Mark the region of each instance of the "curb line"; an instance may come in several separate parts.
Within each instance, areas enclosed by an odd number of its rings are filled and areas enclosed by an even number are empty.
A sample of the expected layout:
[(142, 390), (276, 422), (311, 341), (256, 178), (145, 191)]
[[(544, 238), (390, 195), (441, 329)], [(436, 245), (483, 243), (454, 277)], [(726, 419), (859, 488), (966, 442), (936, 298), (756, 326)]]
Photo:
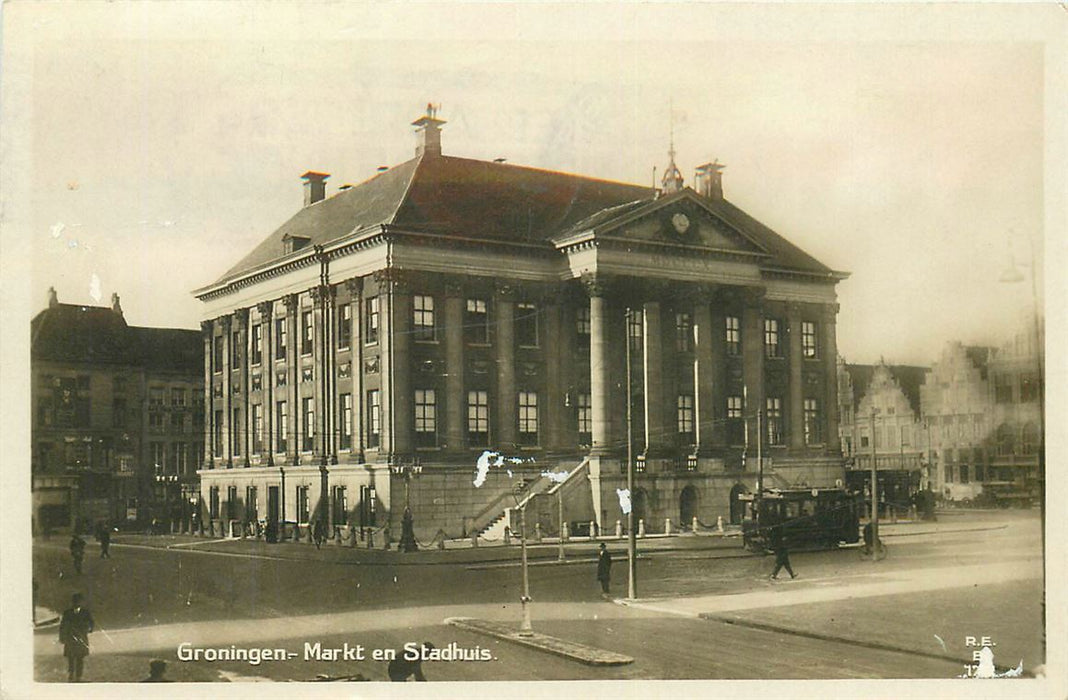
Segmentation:
[(619, 653), (602, 650), (576, 643), (536, 633), (529, 637), (522, 637), (515, 631), (493, 622), (474, 618), (454, 617), (444, 619), (444, 623), (469, 631), (483, 634), (576, 661), (591, 666), (618, 666), (633, 663), (633, 658)]

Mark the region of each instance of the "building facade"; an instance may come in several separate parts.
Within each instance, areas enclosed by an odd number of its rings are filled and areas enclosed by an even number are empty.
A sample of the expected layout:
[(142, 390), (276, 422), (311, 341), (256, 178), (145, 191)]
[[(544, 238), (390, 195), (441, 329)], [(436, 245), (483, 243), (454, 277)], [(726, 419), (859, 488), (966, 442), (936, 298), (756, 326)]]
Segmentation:
[(199, 333), (195, 331), (128, 326), (116, 294), (111, 308), (60, 304), (54, 290), (49, 291), (49, 306), (31, 321), (32, 478), (34, 531), (89, 527), (99, 522), (140, 527), (155, 519), (161, 527), (189, 527), (198, 489), (196, 469), (203, 446), (203, 382)]
[[(419, 540), (481, 532), (507, 510), (548, 486), (547, 472), (567, 471), (565, 518), (609, 529), (623, 516), (616, 490), (625, 487), (628, 443), (638, 470), (633, 506), (649, 531), (732, 515), (732, 498), (756, 485), (757, 410), (766, 484), (831, 485), (842, 476), (836, 400), (836, 285), (845, 275), (829, 269), (724, 199), (719, 163), (699, 167), (695, 190), (684, 186), (672, 159), (662, 190), (441, 154), (441, 120), (431, 110), (417, 121), (417, 157), (326, 198), (326, 173), (305, 173), (305, 207), (219, 279), (194, 293), (204, 303), (203, 342), (206, 424), (201, 483), (205, 520), (222, 532), (259, 520), (287, 537), (305, 537), (312, 522), (326, 521), (330, 537), (388, 528), (399, 534), (401, 512), (411, 510)], [(474, 480), (480, 456), (490, 467)], [(543, 531), (550, 535), (556, 519), (546, 516)]]
[(839, 383), (841, 445), (848, 460), (847, 485), (857, 490), (870, 488), (870, 474), (874, 457), (880, 481), (880, 502), (891, 506), (891, 514), (908, 511), (915, 491), (927, 487), (930, 473), (927, 457), (927, 433), (921, 414), (921, 387), (930, 369), (923, 367), (881, 364), (875, 365), (848, 364), (840, 359), (838, 367)]

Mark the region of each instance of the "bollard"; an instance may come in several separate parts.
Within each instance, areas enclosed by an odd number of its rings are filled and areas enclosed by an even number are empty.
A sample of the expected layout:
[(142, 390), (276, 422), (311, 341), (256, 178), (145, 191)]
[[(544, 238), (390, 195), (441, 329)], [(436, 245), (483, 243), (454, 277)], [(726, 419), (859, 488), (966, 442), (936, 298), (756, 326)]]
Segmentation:
[(563, 527), (562, 533), (562, 537), (565, 542), (570, 540), (570, 530), (568, 522), (564, 522)]
[(367, 549), (374, 549), (374, 533), (373, 529), (369, 529), (367, 535)]
[(596, 537), (596, 524), (594, 521), (590, 521), (589, 526), (589, 538), (592, 542)]
[(540, 543), (542, 539), (541, 526), (540, 522), (535, 524), (534, 531), (534, 542)]
[(692, 519), (692, 532), (695, 533), (698, 531), (698, 524), (699, 526), (698, 520), (696, 516), (695, 515)]
[(666, 518), (665, 521), (665, 534), (670, 535), (672, 534), (672, 524), (670, 518)]
[(637, 537), (645, 537), (645, 526), (644, 519), (639, 519), (638, 524), (638, 530)]
[(615, 524), (615, 534), (617, 539), (622, 538), (623, 534), (621, 521), (617, 520)]
[(478, 548), (478, 534), (476, 530), (471, 533), (471, 542), (472, 548)]
[(722, 516), (717, 516), (717, 530), (720, 534), (724, 532), (724, 524)]
[(511, 544), (511, 530), (509, 526), (506, 526), (504, 530), (504, 544), (507, 546)]

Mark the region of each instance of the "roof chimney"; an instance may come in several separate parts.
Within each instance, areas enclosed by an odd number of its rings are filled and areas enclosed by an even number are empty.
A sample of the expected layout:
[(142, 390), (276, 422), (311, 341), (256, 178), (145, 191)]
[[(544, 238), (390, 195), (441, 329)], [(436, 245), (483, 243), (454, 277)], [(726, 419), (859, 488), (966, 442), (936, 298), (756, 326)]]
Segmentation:
[(704, 164), (696, 168), (695, 182), (698, 193), (710, 199), (717, 200), (723, 200), (722, 171), (726, 166), (718, 163), (718, 159), (713, 162)]
[(48, 290), (48, 304), (49, 308), (53, 308), (59, 304), (56, 290), (50, 286)]
[(416, 127), (417, 139), (416, 156), (428, 155), (441, 156), (440, 126), (446, 122), (435, 117), (440, 106), (428, 102), (425, 115), (411, 123)]
[(120, 303), (120, 296), (116, 293), (112, 293), (111, 298), (111, 307), (113, 311), (121, 317), (123, 316), (123, 312)]
[(325, 181), (330, 177), (330, 173), (324, 173), (312, 171), (308, 171), (300, 177), (304, 180), (304, 206), (308, 206), (324, 199), (326, 186)]

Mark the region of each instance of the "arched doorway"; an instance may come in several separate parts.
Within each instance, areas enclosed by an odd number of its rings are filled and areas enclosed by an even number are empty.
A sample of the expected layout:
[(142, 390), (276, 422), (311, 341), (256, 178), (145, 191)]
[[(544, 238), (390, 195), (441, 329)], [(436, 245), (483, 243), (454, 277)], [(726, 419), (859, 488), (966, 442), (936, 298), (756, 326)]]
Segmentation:
[(733, 485), (729, 496), (730, 518), (730, 523), (736, 525), (741, 524), (745, 514), (745, 507), (746, 503), (739, 500), (739, 496), (744, 493), (748, 493), (749, 489), (741, 483)]
[(698, 497), (697, 492), (693, 485), (688, 485), (682, 491), (679, 498), (680, 526), (683, 528), (688, 528), (692, 526), (693, 519), (697, 514), (697, 503)]

